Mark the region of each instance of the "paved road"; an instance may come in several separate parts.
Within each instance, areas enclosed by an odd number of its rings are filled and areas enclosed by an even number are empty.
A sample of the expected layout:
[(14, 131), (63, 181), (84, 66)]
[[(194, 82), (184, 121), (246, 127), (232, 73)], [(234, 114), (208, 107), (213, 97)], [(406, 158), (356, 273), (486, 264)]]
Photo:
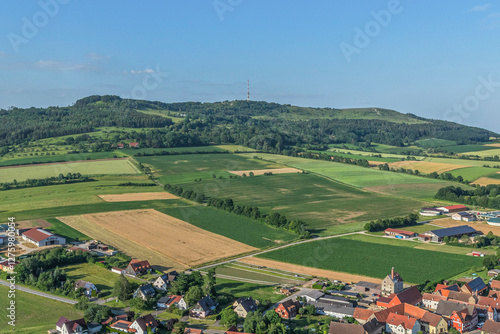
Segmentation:
[[(70, 304), (74, 304), (73, 305), (77, 303), (77, 301), (66, 298), (53, 295), (41, 292), (24, 287), (20, 286), (16, 286), (16, 290), (25, 292), (43, 297)], [(6, 286), (11, 286), (9, 285), (11, 284), (6, 281), (2, 280), (0, 280), (0, 284)]]

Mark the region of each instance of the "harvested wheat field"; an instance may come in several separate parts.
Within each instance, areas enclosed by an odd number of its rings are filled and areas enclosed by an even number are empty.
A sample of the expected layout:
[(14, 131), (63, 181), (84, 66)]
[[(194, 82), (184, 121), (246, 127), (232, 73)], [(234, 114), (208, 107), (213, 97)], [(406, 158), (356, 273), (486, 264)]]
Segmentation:
[(483, 145), (485, 146), (500, 147), (500, 143), (492, 143), (488, 144)]
[(382, 281), (376, 278), (333, 271), (325, 270), (303, 266), (271, 260), (258, 258), (254, 257), (246, 257), (237, 261), (254, 265), (263, 266), (276, 269), (307, 275), (320, 277), (324, 277), (333, 280), (339, 280), (343, 282), (354, 282), (365, 281), (375, 283), (379, 283)]
[(268, 169), (256, 170), (236, 171), (227, 171), (230, 173), (241, 176), (246, 173), (247, 177), (251, 171), (255, 175), (263, 175), (263, 174), (271, 172), (273, 174), (278, 174), (295, 173), (302, 172), (301, 170), (294, 168), (277, 168), (275, 169)]
[(446, 163), (442, 163), (423, 161), (401, 161), (397, 162), (393, 162), (388, 164), (390, 168), (396, 168), (394, 169), (403, 168), (408, 169), (417, 170), (422, 173), (430, 173), (434, 172), (441, 173), (449, 171), (456, 169), (469, 167), (471, 166), (466, 165), (450, 164)]
[(117, 194), (97, 195), (102, 199), (107, 202), (117, 202), (138, 201), (157, 200), (172, 199), (176, 199), (180, 198), (176, 196), (167, 192), (149, 192), (145, 193), (133, 193)]
[(500, 179), (497, 179), (485, 177), (481, 177), (472, 183), (473, 184), (478, 184), (481, 186), (486, 186), (492, 184), (500, 184)]
[(207, 262), (256, 250), (258, 249), (211, 232), (202, 229), (178, 219), (162, 213), (153, 209), (121, 211), (82, 215), (82, 217), (92, 223), (148, 249), (159, 253), (187, 267), (195, 266)]
[(42, 219), (36, 219), (32, 220), (16, 221), (16, 228), (20, 229), (37, 227), (44, 228), (48, 228), (52, 226), (52, 224)]
[(127, 239), (100, 226), (93, 223), (81, 216), (69, 216), (67, 217), (57, 217), (59, 220), (77, 230), (89, 236), (106, 244), (111, 245), (120, 251), (136, 259), (146, 259), (156, 268), (164, 271), (172, 268), (178, 270), (186, 269), (187, 267), (158, 252), (145, 247), (143, 245)]
[(438, 225), (444, 227), (451, 227), (464, 225), (468, 225), (477, 230), (482, 232), (483, 234), (487, 234), (490, 230), (495, 236), (500, 236), (500, 226), (495, 226), (489, 225), (485, 222), (481, 221), (469, 222), (457, 221), (450, 218), (443, 218), (432, 221), (432, 224)]

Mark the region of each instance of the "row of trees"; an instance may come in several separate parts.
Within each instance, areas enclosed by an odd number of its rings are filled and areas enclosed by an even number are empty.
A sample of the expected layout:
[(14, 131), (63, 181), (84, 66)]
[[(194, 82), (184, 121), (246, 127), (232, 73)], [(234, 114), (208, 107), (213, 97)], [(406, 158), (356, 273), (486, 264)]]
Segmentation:
[(364, 229), (370, 232), (382, 231), (388, 228), (402, 227), (407, 226), (412, 226), (417, 224), (419, 216), (415, 213), (410, 213), (408, 216), (389, 219), (380, 219), (376, 221), (372, 221), (364, 225)]
[(434, 198), (461, 203), (474, 206), (475, 205), (486, 208), (500, 209), (500, 185), (491, 184), (493, 185), (481, 186), (476, 186), (476, 189), (467, 190), (460, 187), (450, 186), (439, 189)]
[(406, 169), (402, 167), (398, 168), (390, 168), (389, 165), (386, 163), (378, 165), (379, 170), (389, 171), (419, 176), (435, 179), (439, 179), (449, 181), (453, 181), (466, 184), (470, 184), (470, 181), (466, 180), (460, 175), (456, 176), (452, 174), (447, 172), (439, 174), (436, 172), (429, 173), (427, 174), (423, 174), (418, 170)]
[(4, 182), (0, 183), (0, 190), (8, 190), (25, 188), (46, 186), (51, 185), (66, 184), (70, 183), (85, 182), (95, 181), (95, 180), (85, 175), (82, 176), (80, 173), (68, 173), (67, 175), (59, 174), (59, 177), (49, 177), (41, 179), (28, 179), (24, 181), (20, 181), (14, 180), (11, 182)]

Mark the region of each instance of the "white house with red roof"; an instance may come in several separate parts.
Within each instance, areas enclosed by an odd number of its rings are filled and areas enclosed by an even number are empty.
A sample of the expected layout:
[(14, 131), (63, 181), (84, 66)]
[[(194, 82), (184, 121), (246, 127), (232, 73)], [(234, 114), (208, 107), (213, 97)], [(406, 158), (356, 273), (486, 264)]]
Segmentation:
[(394, 313), (390, 313), (386, 320), (386, 332), (389, 333), (417, 334), (421, 329), (420, 323), (416, 319), (412, 317)]
[(57, 333), (66, 334), (87, 334), (89, 333), (86, 321), (82, 318), (83, 319), (74, 320), (70, 320), (65, 317), (61, 317), (57, 323), (56, 324), (56, 329)]
[(150, 273), (152, 271), (152, 267), (151, 266), (147, 260), (142, 261), (134, 259), (132, 259), (129, 264), (125, 270), (125, 274), (132, 276), (137, 276)]
[(62, 237), (45, 230), (36, 228), (32, 228), (22, 233), (22, 239), (29, 242), (33, 243), (39, 247), (53, 245), (62, 245), (66, 244), (66, 239)]

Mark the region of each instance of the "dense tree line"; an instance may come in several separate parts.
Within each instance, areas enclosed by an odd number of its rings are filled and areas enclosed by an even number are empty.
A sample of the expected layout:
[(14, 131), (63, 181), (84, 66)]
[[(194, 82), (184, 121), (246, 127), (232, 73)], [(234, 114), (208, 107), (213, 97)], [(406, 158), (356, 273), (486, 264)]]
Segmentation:
[(486, 208), (500, 209), (500, 185), (491, 184), (493, 185), (482, 186), (478, 186), (474, 189), (468, 190), (458, 187), (450, 186), (439, 189), (435, 196), (435, 198), (474, 206), (475, 205)]
[[(116, 96), (91, 96), (77, 101), (73, 106), (59, 107), (0, 110), (0, 146), (12, 145), (44, 138), (89, 133), (97, 127), (107, 126), (137, 128), (156, 128), (147, 130), (113, 135), (105, 141), (113, 144), (121, 140), (134, 140), (139, 142), (142, 147), (165, 147), (200, 146), (212, 143), (233, 143), (269, 152), (277, 152), (297, 146), (343, 143), (374, 142), (403, 147), (420, 139), (433, 138), (453, 140), (460, 144), (467, 143), (485, 142), (498, 134), (485, 130), (444, 121), (430, 120), (416, 124), (398, 123), (384, 120), (335, 118), (336, 110), (327, 108), (301, 108), (273, 103), (253, 101), (229, 101), (213, 103), (167, 103), (122, 99)], [(136, 110), (167, 110), (173, 114), (185, 117), (183, 121), (174, 124), (170, 118), (145, 114)], [(92, 150), (109, 150), (109, 145), (94, 140)], [(298, 118), (289, 115), (301, 115)], [(67, 144), (72, 144), (69, 138)]]
[(392, 228), (410, 226), (416, 225), (419, 217), (417, 213), (412, 213), (405, 217), (400, 217), (389, 219), (380, 219), (376, 221), (372, 221), (364, 225), (364, 229), (370, 232), (382, 231), (388, 228)]
[(25, 188), (34, 187), (46, 186), (51, 185), (64, 184), (82, 182), (90, 182), (95, 180), (79, 173), (69, 173), (66, 175), (60, 174), (56, 177), (49, 177), (42, 179), (28, 179), (24, 181), (19, 181), (15, 180), (11, 182), (4, 182), (0, 183), (0, 190), (8, 190)]

